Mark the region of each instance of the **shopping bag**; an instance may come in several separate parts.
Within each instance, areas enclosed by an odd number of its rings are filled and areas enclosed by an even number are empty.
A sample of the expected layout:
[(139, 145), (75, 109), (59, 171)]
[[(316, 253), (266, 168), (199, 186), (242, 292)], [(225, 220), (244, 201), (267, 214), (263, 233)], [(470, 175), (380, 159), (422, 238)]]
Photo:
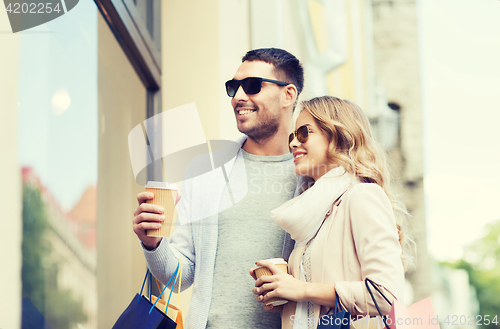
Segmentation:
[(182, 311), (176, 306), (170, 304), (167, 312), (167, 316), (174, 320), (176, 322), (177, 326), (177, 328), (175, 329), (184, 329), (183, 322)]
[(371, 290), (369, 286), (369, 283), (374, 287), (381, 296), (385, 299), (388, 304), (392, 306), (393, 305), (382, 292), (378, 287), (378, 286), (373, 283), (374, 282), (367, 278), (365, 280), (365, 285), (368, 291), (377, 310), (384, 323), (384, 325), (385, 329), (392, 329), (394, 328), (389, 328), (387, 319), (387, 315), (383, 315), (377, 303), (376, 299), (375, 299)]
[[(136, 294), (127, 308), (120, 316), (113, 327), (113, 329), (176, 329), (176, 323), (163, 312), (156, 308), (156, 303), (152, 304), (146, 297), (142, 296), (143, 289), (150, 270), (148, 269), (145, 277), (143, 283), (140, 294)], [(178, 265), (176, 270), (166, 286), (170, 284), (171, 280), (174, 279), (173, 286), (179, 269)]]
[(21, 329), (53, 329), (47, 322), (42, 314), (34, 305), (28, 297), (24, 297), (22, 300), (22, 316), (21, 321), (22, 319)]
[[(177, 326), (176, 329), (184, 329), (183, 324), (182, 311), (177, 307), (171, 304), (170, 303), (168, 309), (166, 313), (168, 317), (176, 322)], [(166, 307), (166, 303), (164, 300), (160, 299), (157, 304), (156, 307), (165, 313)], [(158, 299), (155, 295), (151, 297), (151, 302), (153, 303)]]
[(407, 307), (405, 307), (396, 300), (394, 300), (389, 317), (387, 321), (390, 329), (440, 329), (438, 321), (432, 304), (431, 297), (422, 300)]
[(329, 314), (332, 309), (328, 310), (326, 315), (320, 318), (317, 329), (349, 329), (350, 323), (350, 312), (342, 309), (340, 309), (339, 298), (336, 293), (336, 301), (334, 310), (334, 314)]
[[(381, 316), (386, 329), (440, 329), (430, 297), (413, 304), (409, 307), (405, 307), (395, 299), (392, 303), (388, 300), (374, 283), (370, 280), (366, 278), (365, 284), (379, 313)], [(382, 296), (391, 306), (391, 310), (389, 316), (383, 316), (376, 301), (375, 300), (371, 291), (368, 285), (369, 282)]]
[(351, 321), (350, 325), (350, 329), (379, 329), (379, 319), (375, 317), (366, 316), (356, 321)]
[[(178, 307), (179, 306), (180, 294), (182, 279), (182, 260), (180, 257), (179, 262), (180, 267), (178, 273), (179, 280), (177, 298), (177, 306), (172, 305), (172, 304), (168, 304), (170, 300), (171, 295), (175, 284), (175, 280), (171, 291), (168, 301), (164, 301), (162, 298), (158, 299), (155, 295), (151, 296), (151, 302), (154, 303), (158, 300), (156, 307), (165, 313), (169, 318), (174, 320), (177, 325), (177, 329), (184, 329), (183, 323), (182, 312)], [(162, 291), (159, 284), (158, 279), (156, 282), (158, 287), (158, 291)], [(167, 303), (169, 308), (167, 310)]]

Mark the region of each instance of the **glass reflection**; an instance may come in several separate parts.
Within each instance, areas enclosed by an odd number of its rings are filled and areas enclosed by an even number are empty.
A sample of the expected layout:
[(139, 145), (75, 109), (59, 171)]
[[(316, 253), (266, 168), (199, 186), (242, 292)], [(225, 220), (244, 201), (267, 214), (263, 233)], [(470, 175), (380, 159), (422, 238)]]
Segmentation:
[(22, 171), (23, 191), (22, 293), (45, 318), (52, 328), (97, 328), (96, 234), (98, 129), (97, 118), (97, 9), (93, 1), (80, 2), (72, 11), (57, 19), (28, 31), (21, 33), (19, 88), (19, 163)]

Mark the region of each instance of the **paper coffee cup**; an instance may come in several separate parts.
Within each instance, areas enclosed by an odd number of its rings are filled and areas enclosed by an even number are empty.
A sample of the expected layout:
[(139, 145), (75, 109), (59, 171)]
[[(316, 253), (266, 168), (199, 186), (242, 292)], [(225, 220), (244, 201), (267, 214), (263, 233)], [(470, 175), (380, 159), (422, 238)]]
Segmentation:
[(146, 201), (148, 203), (154, 204), (160, 206), (162, 206), (165, 210), (164, 214), (166, 219), (161, 223), (161, 228), (147, 231), (147, 236), (154, 237), (170, 237), (172, 227), (175, 222), (176, 213), (175, 202), (178, 191), (178, 187), (174, 184), (170, 184), (163, 182), (148, 181), (145, 187), (146, 191), (154, 193), (154, 198)]
[[(287, 262), (282, 258), (273, 258), (266, 260), (272, 262), (281, 270), (285, 272), (287, 272)], [(263, 266), (256, 268), (254, 271), (257, 279), (264, 275), (269, 275), (269, 276), (273, 275), (272, 271), (268, 268)], [(268, 300), (265, 304), (266, 306), (269, 305), (277, 306), (282, 305), (288, 303), (288, 300), (283, 299), (276, 297)]]

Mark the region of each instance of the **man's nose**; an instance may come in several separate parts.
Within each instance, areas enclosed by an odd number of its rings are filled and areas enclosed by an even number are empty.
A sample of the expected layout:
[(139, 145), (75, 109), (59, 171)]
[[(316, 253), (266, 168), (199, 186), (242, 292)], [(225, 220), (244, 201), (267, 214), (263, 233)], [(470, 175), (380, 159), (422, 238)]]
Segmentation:
[(244, 91), (242, 87), (243, 86), (238, 86), (238, 89), (237, 89), (235, 94), (233, 98), (234, 98), (235, 101), (246, 101), (248, 100), (248, 96)]

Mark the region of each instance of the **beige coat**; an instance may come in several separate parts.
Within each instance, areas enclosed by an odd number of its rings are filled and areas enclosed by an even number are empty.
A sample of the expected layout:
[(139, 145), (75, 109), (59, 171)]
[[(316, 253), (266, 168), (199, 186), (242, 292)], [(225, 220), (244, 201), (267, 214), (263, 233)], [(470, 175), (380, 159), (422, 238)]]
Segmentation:
[[(394, 296), (403, 303), (404, 279), (404, 271), (401, 259), (402, 252), (392, 206), (390, 201), (380, 186), (376, 184), (360, 183), (350, 188), (344, 195), (338, 205), (334, 206), (311, 245), (311, 283), (323, 283), (334, 284), (341, 303), (354, 316), (359, 314), (367, 315), (367, 302), (370, 316), (379, 315), (364, 285), (364, 279), (368, 278), (378, 285), (391, 302)], [(295, 278), (299, 278), (299, 265), (306, 246), (301, 246), (294, 249), (289, 259), (288, 270)], [(290, 302), (284, 305), (282, 317), (282, 328), (292, 328), (293, 318), (289, 318), (295, 314), (296, 302)], [(383, 314), (388, 314), (391, 306), (372, 288), (374, 295)], [(314, 318), (317, 319), (326, 313), (327, 308), (319, 305), (314, 305)]]

